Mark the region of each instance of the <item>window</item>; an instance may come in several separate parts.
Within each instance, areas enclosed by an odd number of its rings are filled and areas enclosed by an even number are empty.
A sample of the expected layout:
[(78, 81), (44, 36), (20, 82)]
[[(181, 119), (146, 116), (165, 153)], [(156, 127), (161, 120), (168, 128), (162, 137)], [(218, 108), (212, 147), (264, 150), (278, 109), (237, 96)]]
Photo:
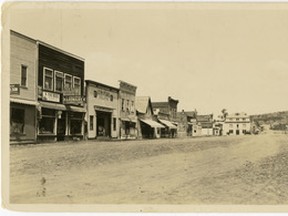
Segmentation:
[(75, 77), (74, 75), (73, 80), (73, 87), (75, 91), (76, 94), (81, 95), (81, 79), (79, 77)]
[(83, 120), (82, 122), (83, 113), (77, 112), (71, 112), (70, 115), (70, 134), (73, 135), (79, 134), (79, 136), (82, 132), (82, 124)]
[(23, 65), (21, 65), (21, 86), (26, 87), (27, 87), (27, 66)]
[(242, 133), (245, 134), (246, 134), (246, 130), (242, 130)]
[(130, 111), (129, 108), (129, 100), (127, 100), (127, 103), (126, 108), (128, 112)]
[(134, 112), (134, 101), (131, 101), (131, 109), (130, 109), (133, 114)]
[(125, 101), (126, 100), (122, 99), (122, 111), (125, 111)]
[(241, 119), (244, 121), (246, 121), (246, 118)]
[(55, 116), (55, 110), (50, 109), (42, 108), (41, 112), (41, 119), (39, 123), (39, 134), (54, 134)]
[(89, 126), (90, 130), (93, 130), (94, 122), (94, 116), (92, 115), (90, 115), (90, 120), (89, 118), (90, 124), (90, 128)]
[(53, 91), (53, 70), (44, 67), (43, 80), (43, 87), (45, 90), (49, 90)]
[(229, 124), (229, 127), (232, 128), (233, 128), (233, 124)]
[(71, 91), (72, 89), (72, 76), (68, 74), (65, 74), (64, 81), (64, 90), (67, 91)]
[(97, 94), (98, 96), (96, 89), (94, 92), (94, 98), (97, 98)]
[(113, 118), (113, 130), (116, 131), (116, 118)]
[(229, 134), (233, 134), (234, 131), (233, 130), (229, 130)]
[(63, 90), (63, 84), (64, 80), (63, 73), (61, 72), (55, 71), (55, 75), (54, 79), (55, 83), (54, 82), (55, 90), (55, 91), (62, 92)]
[(236, 118), (236, 121), (239, 121), (239, 118)]
[(113, 101), (113, 95), (110, 95), (110, 101)]
[(23, 134), (24, 132), (24, 126), (25, 122), (24, 121), (25, 111), (24, 109), (12, 108), (11, 111), (10, 124), (11, 128), (10, 130), (10, 134)]

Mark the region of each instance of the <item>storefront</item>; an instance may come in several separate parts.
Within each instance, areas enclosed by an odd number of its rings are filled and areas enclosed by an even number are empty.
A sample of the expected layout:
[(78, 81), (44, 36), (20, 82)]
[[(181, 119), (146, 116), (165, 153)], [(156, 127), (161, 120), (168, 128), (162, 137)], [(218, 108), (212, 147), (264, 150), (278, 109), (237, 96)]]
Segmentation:
[(177, 130), (177, 126), (175, 125), (171, 122), (167, 120), (162, 119), (158, 119), (160, 123), (164, 125), (166, 127), (162, 128), (161, 129), (161, 137), (174, 138), (176, 136)]
[(84, 135), (84, 121), (85, 109), (82, 107), (52, 103), (45, 102), (41, 101), (40, 106), (38, 110), (38, 141), (42, 142), (49, 141), (56, 141), (73, 140), (77, 139), (78, 140), (83, 139)]
[(137, 131), (136, 126), (137, 121), (136, 118), (131, 118), (125, 117), (127, 118), (121, 118), (120, 135), (121, 139), (136, 139), (137, 135)]
[(37, 102), (30, 101), (18, 99), (10, 99), (10, 142), (13, 143), (32, 143), (36, 142), (36, 133), (35, 128), (36, 122), (36, 118), (37, 110), (36, 112)]
[(161, 129), (165, 128), (166, 127), (162, 125), (151, 119), (139, 119), (140, 123), (141, 131), (142, 138), (160, 138), (161, 136)]

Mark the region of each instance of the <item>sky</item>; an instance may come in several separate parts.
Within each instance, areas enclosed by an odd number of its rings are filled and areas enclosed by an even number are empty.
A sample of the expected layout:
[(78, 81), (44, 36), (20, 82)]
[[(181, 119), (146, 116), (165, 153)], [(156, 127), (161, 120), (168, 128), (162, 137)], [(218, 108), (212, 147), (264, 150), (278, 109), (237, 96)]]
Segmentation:
[(151, 96), (152, 102), (167, 101), (168, 96), (179, 100), (178, 111), (184, 110), (188, 111), (196, 109), (201, 114), (213, 113), (217, 116), (224, 107), (230, 112), (245, 112), (249, 114), (256, 114), (288, 110), (288, 7), (279, 7), (275, 4), (227, 4), (159, 3), (134, 4), (130, 3), (33, 3), (12, 3), (6, 11), (7, 27), (33, 38), (40, 40), (77, 55), (85, 58), (85, 78), (118, 87), (118, 80), (123, 80), (137, 86), (137, 96)]

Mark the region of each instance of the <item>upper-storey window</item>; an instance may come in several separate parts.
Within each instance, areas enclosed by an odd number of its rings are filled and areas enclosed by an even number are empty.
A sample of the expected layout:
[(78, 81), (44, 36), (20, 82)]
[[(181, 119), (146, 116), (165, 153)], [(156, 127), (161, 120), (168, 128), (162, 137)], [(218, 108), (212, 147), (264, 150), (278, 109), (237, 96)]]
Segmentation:
[(121, 104), (122, 111), (125, 111), (125, 101), (126, 100), (122, 99), (122, 106)]
[(68, 74), (65, 74), (64, 79), (64, 90), (69, 91), (73, 90), (72, 89), (72, 76)]
[(27, 79), (27, 77), (28, 67), (24, 65), (21, 65), (21, 86), (26, 87), (28, 86)]
[(46, 68), (44, 66), (43, 79), (43, 88), (46, 90), (51, 90), (52, 92), (53, 88), (53, 71), (52, 69)]
[(75, 93), (78, 93), (76, 94), (81, 95), (81, 78), (74, 76), (73, 77), (73, 87), (75, 91)]
[(64, 80), (63, 73), (61, 72), (55, 71), (55, 75), (54, 79), (55, 83), (54, 85), (55, 87), (55, 91), (62, 92), (63, 90), (63, 86)]

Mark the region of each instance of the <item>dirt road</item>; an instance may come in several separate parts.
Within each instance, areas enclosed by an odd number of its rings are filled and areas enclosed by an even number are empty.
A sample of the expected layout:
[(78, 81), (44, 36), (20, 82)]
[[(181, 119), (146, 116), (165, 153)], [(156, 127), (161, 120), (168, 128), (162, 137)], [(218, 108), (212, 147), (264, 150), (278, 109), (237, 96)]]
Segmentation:
[(182, 139), (167, 139), (118, 142), (99, 142), (93, 141), (70, 143), (64, 143), (18, 146), (11, 146), (10, 160), (11, 168), (11, 185), (10, 190), (12, 203), (80, 203), (103, 204), (252, 204), (288, 204), (288, 134), (266, 134), (254, 136), (192, 138)]

